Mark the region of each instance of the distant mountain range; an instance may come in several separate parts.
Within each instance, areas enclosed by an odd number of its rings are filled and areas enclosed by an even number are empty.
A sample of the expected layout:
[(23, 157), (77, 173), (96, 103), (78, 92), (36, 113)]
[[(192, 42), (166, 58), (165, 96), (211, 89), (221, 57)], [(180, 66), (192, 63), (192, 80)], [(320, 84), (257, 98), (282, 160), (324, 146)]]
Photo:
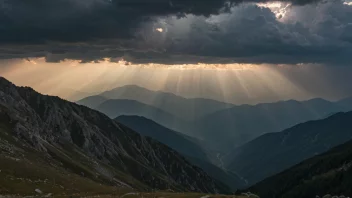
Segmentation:
[[(219, 110), (228, 108), (233, 106), (233, 104), (223, 103), (215, 100), (196, 98), (188, 99), (169, 93), (158, 91), (153, 91), (133, 85), (129, 85), (121, 87), (93, 96), (88, 97), (78, 101), (76, 103), (98, 110), (108, 115), (112, 118), (114, 118), (120, 115), (139, 115), (155, 121), (171, 129), (193, 136), (197, 135), (197, 129), (194, 128), (194, 121), (206, 115)], [(126, 105), (126, 109), (115, 108), (116, 106), (120, 107)]]
[(219, 150), (227, 151), (239, 146), (263, 134), (274, 132), (278, 132), (303, 122), (325, 118), (337, 112), (344, 112), (352, 110), (352, 103), (346, 102), (350, 100), (332, 102), (317, 98), (302, 102), (293, 100), (254, 105), (255, 106), (245, 105), (237, 106), (210, 114), (197, 121), (195, 128), (202, 133), (201, 136), (205, 141), (210, 140), (209, 144), (215, 145), (214, 147), (221, 149)]
[(315, 120), (324, 118), (338, 112), (344, 112), (352, 110), (352, 99), (350, 98), (335, 102), (332, 102), (319, 98), (301, 102), (293, 100), (253, 105), (237, 105), (229, 104), (207, 99), (187, 99), (173, 94), (150, 90), (132, 85), (118, 88), (103, 93), (99, 95), (88, 97), (76, 102), (78, 103), (98, 110), (114, 118), (119, 115), (139, 115), (153, 120), (166, 127), (190, 136), (196, 137), (202, 140), (203, 147), (210, 148), (219, 153), (224, 154), (249, 141), (266, 133), (281, 131), (297, 124), (311, 120)]
[(142, 103), (133, 100), (117, 99), (110, 99), (112, 100), (107, 100), (93, 109), (95, 109), (107, 115), (111, 118), (115, 118), (122, 115), (136, 115), (146, 117), (146, 118), (156, 120), (166, 126), (174, 126), (171, 128), (176, 128), (179, 126), (185, 127), (190, 126), (188, 122), (180, 118), (177, 118), (173, 115), (158, 108)]
[(160, 125), (153, 121), (139, 116), (121, 116), (114, 119), (137, 132), (138, 132), (144, 136), (150, 137), (160, 142), (165, 144), (171, 148), (177, 151), (184, 156), (191, 162), (201, 168), (206, 172), (212, 177), (222, 182), (230, 187), (234, 190), (244, 187), (246, 185), (244, 180), (243, 180), (237, 175), (228, 171), (222, 169), (210, 163), (207, 155), (200, 146), (197, 145), (199, 144), (198, 140), (175, 131), (169, 129)]
[(322, 120), (311, 121), (297, 125), (293, 127), (277, 133), (268, 133), (257, 138), (236, 149), (228, 155), (224, 157), (225, 167), (230, 170), (239, 173), (242, 177), (246, 179), (249, 185), (254, 184), (266, 178), (276, 174), (302, 161), (311, 157), (322, 153), (334, 147), (352, 139), (352, 112), (346, 113), (338, 113)]
[(250, 188), (244, 191), (250, 191), (260, 195), (261, 198), (273, 198), (277, 197), (284, 198), (298, 198), (325, 197), (352, 197), (352, 140), (342, 145), (336, 147), (323, 154), (315, 156), (302, 162), (295, 166), (272, 177), (266, 179)]
[[(40, 186), (46, 189), (59, 189), (68, 193), (105, 190), (104, 189), (116, 187), (150, 191), (154, 189), (188, 192), (205, 192), (209, 193), (228, 192), (228, 188), (220, 182), (213, 179), (201, 169), (188, 162), (185, 158), (171, 148), (148, 137), (144, 137), (125, 126), (97, 111), (54, 97), (41, 95), (29, 87), (17, 87), (0, 76), (0, 176), (0, 192), (7, 193), (18, 190), (15, 185), (22, 191), (34, 192), (34, 189), (28, 189), (29, 186)], [(19, 181), (15, 184), (8, 181)]]
[(119, 87), (102, 93), (96, 96), (99, 97), (90, 97), (77, 101), (77, 103), (88, 106), (92, 108), (95, 108), (107, 100), (114, 99), (120, 99), (133, 100), (156, 107), (175, 116), (176, 117), (192, 121), (205, 115), (213, 112), (233, 106), (233, 104), (230, 104), (208, 99), (198, 98), (194, 98), (190, 99), (175, 95), (175, 94), (158, 91), (153, 91), (134, 85), (126, 85), (128, 86)]

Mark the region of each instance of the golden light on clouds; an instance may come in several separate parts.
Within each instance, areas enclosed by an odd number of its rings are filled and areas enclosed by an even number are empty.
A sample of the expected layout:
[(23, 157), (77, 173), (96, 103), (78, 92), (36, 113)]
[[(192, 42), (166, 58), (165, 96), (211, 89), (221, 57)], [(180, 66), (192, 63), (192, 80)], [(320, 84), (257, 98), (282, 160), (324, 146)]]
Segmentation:
[(105, 59), (97, 63), (80, 63), (80, 61), (66, 60), (59, 63), (47, 63), (44, 58), (36, 58), (38, 59), (18, 60), (13, 60), (4, 67), (0, 67), (0, 71), (1, 75), (18, 85), (23, 86), (29, 86), (42, 93), (50, 95), (56, 95), (69, 100), (74, 101), (92, 95), (126, 85), (134, 84), (140, 86), (156, 91), (160, 90), (191, 98), (195, 97), (208, 98), (233, 103), (240, 104), (247, 103), (252, 104), (260, 102), (266, 102), (292, 98), (303, 98), (309, 96), (306, 92), (297, 86), (277, 70), (279, 68), (287, 70), (293, 66), (279, 66), (244, 64), (207, 64), (203, 63), (193, 64), (166, 65), (153, 63), (149, 64), (133, 64), (122, 59), (112, 63), (110, 59)]
[(277, 19), (281, 19), (284, 18), (287, 12), (287, 10), (291, 5), (290, 3), (278, 2), (269, 2), (265, 3), (257, 3), (257, 4), (259, 7), (268, 8), (274, 13)]
[(27, 58), (29, 59), (25, 59), (25, 63), (26, 62), (36, 65), (37, 63), (35, 60), (31, 59)]
[(138, 67), (143, 68), (155, 68), (173, 70), (197, 70), (201, 69), (206, 70), (248, 70), (253, 69), (257, 67), (256, 65), (248, 64), (239, 64), (235, 63), (227, 64), (208, 64), (204, 63), (190, 64), (177, 64), (169, 65), (153, 63), (143, 64), (132, 64), (131, 62), (130, 66)]
[[(149, 63), (139, 64), (126, 61), (122, 58), (114, 61), (110, 58), (105, 58), (98, 62), (94, 62), (94, 61), (83, 63), (79, 60), (64, 60), (59, 63), (72, 66), (99, 66), (103, 65), (111, 67), (126, 67), (126, 66), (134, 68), (156, 69), (177, 70), (196, 70), (200, 69), (209, 70), (248, 70), (255, 69), (259, 65), (249, 64), (235, 63), (213, 64), (202, 63), (190, 64), (171, 64), (171, 65), (155, 63)], [(44, 58), (37, 58), (35, 59), (27, 59), (23, 61), (26, 63), (37, 64), (38, 61), (42, 64), (47, 64)]]
[(156, 28), (155, 30), (161, 33), (165, 31), (164, 30), (163, 28)]

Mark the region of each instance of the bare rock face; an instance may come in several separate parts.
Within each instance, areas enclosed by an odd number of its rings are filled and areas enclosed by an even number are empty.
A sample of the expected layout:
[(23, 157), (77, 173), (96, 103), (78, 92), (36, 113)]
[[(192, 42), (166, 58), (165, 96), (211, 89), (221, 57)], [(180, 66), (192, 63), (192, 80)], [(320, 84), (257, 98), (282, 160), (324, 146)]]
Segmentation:
[[(194, 191), (210, 193), (215, 193), (225, 189), (218, 186), (216, 182), (200, 169), (190, 164), (179, 154), (165, 145), (148, 138), (143, 137), (130, 129), (112, 120), (103, 114), (85, 107), (54, 97), (42, 95), (27, 87), (17, 87), (0, 76), (0, 115), (1, 121), (7, 120), (12, 125), (12, 135), (22, 143), (26, 144), (37, 151), (52, 157), (54, 153), (52, 149), (64, 150), (68, 155), (75, 153), (88, 159), (87, 165), (99, 174), (108, 177), (116, 182), (137, 188), (137, 185), (121, 175), (127, 175), (132, 177), (149, 188), (160, 189), (171, 189), (179, 191)], [(80, 160), (79, 156), (71, 159)], [(107, 168), (103, 164), (112, 168)], [(124, 174), (116, 174), (118, 172)]]

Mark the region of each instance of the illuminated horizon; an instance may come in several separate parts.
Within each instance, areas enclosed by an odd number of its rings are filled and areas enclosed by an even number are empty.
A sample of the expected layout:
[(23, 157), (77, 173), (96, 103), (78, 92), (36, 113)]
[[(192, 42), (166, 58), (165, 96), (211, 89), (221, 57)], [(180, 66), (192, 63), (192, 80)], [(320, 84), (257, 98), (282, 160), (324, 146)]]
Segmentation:
[[(329, 75), (325, 70), (325, 66), (312, 64), (282, 65), (256, 64), (182, 64), (178, 65), (148, 64), (135, 64), (124, 61), (112, 62), (106, 59), (98, 63), (81, 63), (77, 60), (66, 60), (59, 63), (47, 63), (44, 58), (7, 60), (7, 66), (0, 70), (2, 75), (17, 84), (23, 86), (29, 86), (44, 94), (55, 95), (74, 101), (90, 95), (93, 95), (119, 87), (127, 85), (135, 85), (155, 91), (161, 91), (168, 92), (188, 98), (207, 98), (235, 104), (253, 104), (293, 99), (300, 100), (305, 100), (318, 97), (335, 100), (349, 95), (336, 94), (333, 90), (322, 90), (323, 86), (328, 87), (330, 82), (323, 79)], [(317, 87), (309, 84), (312, 79), (323, 84)], [(314, 76), (314, 72), (319, 72), (320, 76)]]

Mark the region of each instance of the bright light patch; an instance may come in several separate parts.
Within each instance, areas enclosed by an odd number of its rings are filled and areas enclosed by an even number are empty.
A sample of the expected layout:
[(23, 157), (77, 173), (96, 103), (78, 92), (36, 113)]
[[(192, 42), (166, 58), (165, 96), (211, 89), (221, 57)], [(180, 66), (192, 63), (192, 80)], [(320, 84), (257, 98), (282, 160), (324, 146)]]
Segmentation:
[(275, 15), (277, 19), (281, 19), (284, 18), (287, 12), (287, 10), (291, 5), (290, 3), (274, 2), (271, 2), (267, 3), (257, 3), (257, 6), (264, 8), (269, 8)]
[(163, 28), (156, 28), (156, 32), (157, 31), (161, 33), (164, 31)]
[(352, 1), (345, 1), (344, 4), (347, 5), (352, 6)]
[(30, 64), (36, 65), (38, 63), (36, 61), (28, 58), (24, 60), (26, 61), (24, 62), (32, 63)]

